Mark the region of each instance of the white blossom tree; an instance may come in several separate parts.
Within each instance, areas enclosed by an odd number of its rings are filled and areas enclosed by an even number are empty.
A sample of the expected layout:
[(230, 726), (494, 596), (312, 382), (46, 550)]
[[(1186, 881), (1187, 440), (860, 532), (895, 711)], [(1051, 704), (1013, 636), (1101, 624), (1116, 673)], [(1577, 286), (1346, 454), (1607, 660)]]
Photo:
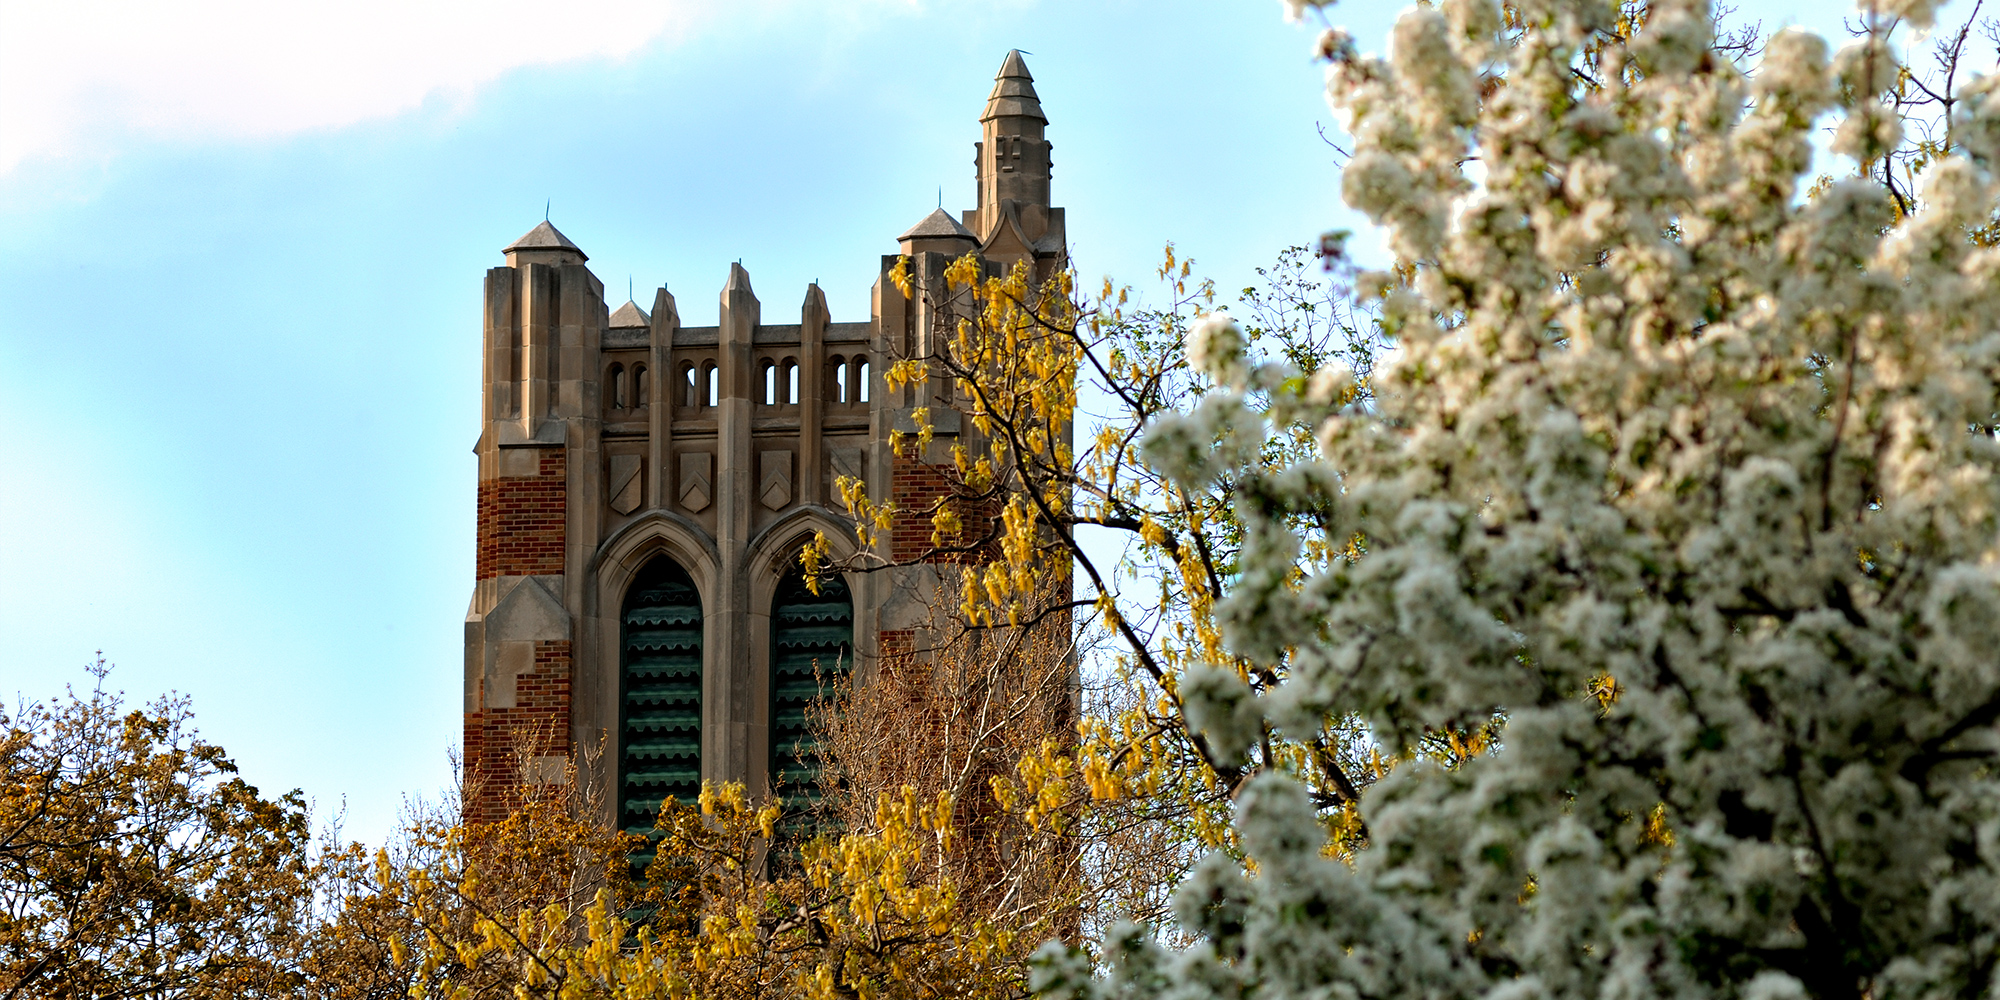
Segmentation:
[[(1993, 996), (2000, 928), (2000, 249), (1985, 244), (2000, 188), (2000, 79), (1961, 80), (1944, 113), (1948, 137), (1913, 159), (1904, 140), (1896, 32), (1929, 25), (1932, 0), (1886, 0), (1859, 13), (1860, 36), (1838, 48), (1795, 29), (1776, 34), (1748, 73), (1716, 49), (1710, 11), (1697, 0), (1656, 1), (1641, 19), (1605, 0), (1444, 0), (1403, 15), (1384, 58), (1366, 57), (1337, 29), (1322, 36), (1330, 97), (1355, 141), (1342, 192), (1386, 232), (1397, 267), (1364, 278), (1394, 342), (1363, 395), (1343, 369), (1304, 373), (1256, 357), (1231, 319), (1216, 313), (1190, 331), (1189, 361), (1220, 384), (1192, 413), (1156, 420), (1143, 450), (1152, 467), (1189, 492), (1229, 478), (1245, 537), (1217, 615), (1227, 656), (1182, 675), (1186, 719), (1226, 765), (1274, 734), (1308, 734), (1357, 711), (1385, 750), (1403, 751), (1445, 732), (1498, 731), (1492, 749), (1445, 764), (1414, 755), (1361, 794), (1366, 847), (1336, 857), (1324, 818), (1294, 780), (1274, 769), (1237, 787), (1234, 820), (1247, 861), (1217, 855), (1180, 890), (1177, 913), (1201, 941), (1174, 951), (1135, 927), (1112, 940), (1103, 969), (1052, 947), (1040, 959), (1038, 987), (1060, 998), (1360, 998), (1727, 997), (1841, 1000)], [(1319, 424), (1319, 458), (1274, 470), (1256, 463), (1270, 435), (1303, 419)], [(1852, 177), (1812, 185), (1812, 138), (1826, 126)], [(1879, 168), (1896, 151), (1921, 170), (1916, 191), (1889, 190)]]

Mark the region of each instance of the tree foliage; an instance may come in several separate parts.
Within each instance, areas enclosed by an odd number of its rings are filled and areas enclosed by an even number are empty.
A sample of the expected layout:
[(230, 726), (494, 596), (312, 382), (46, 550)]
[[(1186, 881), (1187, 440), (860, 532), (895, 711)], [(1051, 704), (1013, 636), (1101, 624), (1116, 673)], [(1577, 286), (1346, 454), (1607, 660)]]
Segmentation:
[[(239, 780), (223, 751), (197, 737), (185, 699), (168, 699), (134, 712), (102, 689), (18, 710), (0, 744), (0, 905), (0, 997), (182, 998), (279, 996), (352, 1000), (403, 998), (897, 998), (1026, 995), (1027, 956), (1049, 937), (1074, 941), (1082, 890), (1073, 831), (1021, 821), (997, 808), (987, 785), (996, 772), (1071, 725), (1066, 631), (996, 633), (987, 656), (945, 650), (857, 692), (834, 690), (821, 706), (825, 810), (799, 827), (737, 785), (706, 786), (698, 802), (663, 802), (656, 843), (605, 827), (599, 790), (574, 769), (561, 780), (528, 788), (502, 820), (466, 823), (457, 801), (411, 807), (400, 835), (377, 850), (339, 841), (337, 828), (312, 839), (308, 811), (297, 792), (271, 802)], [(523, 732), (520, 753), (537, 754), (546, 742)], [(643, 878), (632, 873), (633, 856), (654, 858)]]
[[(269, 800), (242, 780), (222, 749), (198, 738), (185, 700), (165, 699), (134, 710), (100, 687), (52, 705), (30, 704), (0, 718), (0, 965), (0, 998), (289, 997), (300, 982), (294, 962), (308, 932), (312, 873), (305, 854), (310, 835), (304, 803), (297, 793)], [(92, 673), (101, 681), (107, 668), (100, 658)]]
[[(1243, 540), (1214, 600), (1215, 639), (1181, 675), (1182, 706), (1218, 775), (1243, 774), (1230, 821), (1249, 863), (1218, 855), (1179, 892), (1179, 917), (1201, 940), (1178, 951), (1128, 930), (1097, 979), (1080, 960), (1050, 952), (1041, 984), (1058, 996), (1985, 996), (2000, 958), (1997, 661), (2000, 370), (1994, 220), (2000, 110), (1993, 77), (1964, 78), (1925, 129), (1906, 128), (1912, 73), (1895, 44), (1903, 25), (1929, 26), (1933, 5), (1912, 1), (1862, 9), (1855, 38), (1838, 49), (1795, 29), (1773, 35), (1748, 74), (1716, 46), (1709, 9), (1680, 1), (1633, 11), (1593, 0), (1451, 1), (1403, 15), (1384, 58), (1363, 56), (1339, 30), (1325, 32), (1329, 95), (1355, 142), (1342, 193), (1385, 231), (1395, 266), (1357, 279), (1393, 346), (1364, 388), (1339, 369), (1312, 372), (1254, 349), (1239, 322), (1213, 315), (1189, 329), (1187, 358), (1218, 385), (1192, 413), (1160, 416), (1141, 432), (1143, 460), (1174, 489), (1209, 490), (1229, 481)], [(1300, 738), (1357, 715), (1380, 752), (1405, 760), (1357, 796), (1361, 841), (1333, 839), (1314, 784), (1254, 762), (1274, 733)], [(1303, 420), (1315, 428), (1318, 453), (1272, 467), (1261, 458)], [(1813, 136), (1823, 121), (1852, 172), (1815, 182)], [(1470, 732), (1493, 742), (1444, 762), (1420, 753), (1426, 742)]]
[[(740, 784), (707, 785), (698, 802), (665, 801), (644, 881), (620, 885), (624, 857), (637, 844), (598, 832), (588, 802), (530, 804), (506, 822), (543, 814), (547, 828), (504, 838), (502, 856), (585, 857), (598, 878), (597, 896), (580, 906), (482, 905), (474, 891), (496, 860), (477, 853), (467, 856), (466, 876), (429, 910), (464, 915), (457, 924), (433, 918), (412, 941), (412, 996), (484, 996), (476, 984), (490, 981), (527, 996), (702, 998), (809, 997), (824, 1000), (974, 996), (1001, 998), (1026, 995), (1029, 954), (1052, 936), (1072, 941), (1085, 891), (1073, 830), (1022, 821), (994, 806), (989, 780), (1044, 740), (1059, 739), (1070, 727), (1067, 630), (1000, 629), (982, 649), (956, 643), (884, 664), (875, 678), (830, 692), (815, 711), (822, 776), (819, 813), (798, 824), (776, 802), (754, 801)], [(437, 884), (435, 862), (386, 873), (377, 898), (417, 898)], [(544, 882), (543, 896), (578, 902), (575, 882)], [(494, 838), (485, 827), (448, 826), (435, 836)]]
[[(1330, 26), (1314, 43), (1345, 130), (1342, 195), (1382, 230), (1392, 261), (1358, 271), (1339, 236), (1283, 256), (1227, 310), (1170, 246), (1156, 297), (963, 260), (891, 275), (938, 323), (885, 377), (918, 393), (899, 452), (947, 470), (950, 494), (914, 510), (840, 480), (860, 545), (847, 570), (886, 569), (881, 536), (910, 518), (930, 528), (923, 564), (948, 570), (925, 646), (821, 706), (825, 814), (801, 827), (733, 785), (663, 808), (657, 857), (640, 882), (575, 773), (495, 825), (425, 812), (386, 850), (310, 843), (297, 797), (265, 801), (193, 734), (178, 701), (130, 714), (101, 693), (11, 718), (0, 799), (0, 987), (19, 995), (854, 998), (1023, 995), (1037, 941), (1033, 986), (1056, 998), (1724, 997), (1844, 1000), (1987, 996), (2000, 963), (2000, 342), (2000, 82), (1967, 73), (1974, 21), (1911, 44), (1935, 13), (1929, 0), (1864, 7), (1838, 50), (1804, 32), (1721, 32), (1718, 11), (1692, 0), (1445, 0), (1407, 12), (1379, 59)], [(967, 416), (955, 437), (932, 426), (945, 405)], [(823, 538), (802, 553), (809, 571), (832, 561)]]

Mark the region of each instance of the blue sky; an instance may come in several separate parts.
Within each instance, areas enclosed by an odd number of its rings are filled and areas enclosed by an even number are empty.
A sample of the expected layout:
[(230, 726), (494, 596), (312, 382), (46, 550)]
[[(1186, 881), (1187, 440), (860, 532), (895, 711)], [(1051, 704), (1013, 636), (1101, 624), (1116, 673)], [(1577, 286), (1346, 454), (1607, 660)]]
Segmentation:
[[(1308, 30), (1282, 22), (1276, 2), (896, 2), (720, 4), (586, 0), (553, 8), (516, 2), (275, 6), (213, 0), (164, 5), (93, 1), (66, 5), (0, 4), (0, 423), (10, 430), (0, 488), (0, 698), (55, 696), (100, 647), (118, 665), (112, 683), (141, 698), (172, 690), (192, 696), (200, 725), (268, 792), (302, 787), (326, 815), (346, 805), (349, 834), (379, 840), (405, 795), (439, 793), (459, 724), (461, 622), (472, 585), (479, 283), (504, 246), (550, 213), (610, 290), (669, 284), (688, 323), (712, 322), (728, 263), (741, 258), (774, 322), (797, 307), (808, 281), (821, 281), (836, 320), (865, 320), (878, 257), (933, 206), (969, 207), (978, 113), (1005, 51), (1024, 49), (1051, 123), (1056, 190), (1085, 282), (1108, 275), (1144, 288), (1168, 239), (1229, 288), (1282, 249), (1356, 221), (1340, 204)], [(1357, 3), (1331, 15), (1376, 49), (1399, 5)], [(1747, 12), (1771, 24), (1832, 22), (1841, 9), (1759, 4)]]

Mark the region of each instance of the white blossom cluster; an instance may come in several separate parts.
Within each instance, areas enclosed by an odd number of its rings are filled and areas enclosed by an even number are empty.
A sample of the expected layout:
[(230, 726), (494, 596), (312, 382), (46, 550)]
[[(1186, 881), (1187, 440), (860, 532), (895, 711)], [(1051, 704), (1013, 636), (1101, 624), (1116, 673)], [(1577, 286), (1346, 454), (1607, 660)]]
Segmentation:
[[(1932, 163), (1918, 210), (1900, 216), (1880, 186), (1854, 179), (1805, 196), (1812, 130), (1836, 124), (1836, 149), (1865, 158), (1898, 140), (1902, 124), (1877, 96), (1896, 81), (1882, 28), (1836, 51), (1809, 33), (1779, 32), (1749, 76), (1711, 51), (1711, 12), (1697, 1), (1659, 0), (1630, 44), (1609, 43), (1595, 87), (1576, 72), (1584, 45), (1619, 15), (1607, 0), (1518, 0), (1510, 36), (1493, 0), (1442, 0), (1400, 18), (1386, 58), (1365, 57), (1330, 31), (1329, 96), (1357, 143), (1342, 180), (1346, 200), (1384, 228), (1410, 279), (1370, 278), (1398, 349), (1376, 369), (1372, 404), (1347, 404), (1346, 372), (1300, 375), (1255, 362), (1226, 316), (1197, 326), (1190, 356), (1221, 388), (1151, 432), (1147, 460), (1188, 487), (1236, 476), (1247, 533), (1232, 590), (1217, 608), (1229, 652), (1281, 681), (1253, 689), (1231, 663), (1193, 672), (1185, 686), (1189, 718), (1227, 752), (1274, 728), (1309, 738), (1330, 715), (1359, 710), (1387, 749), (1501, 720), (1500, 748), (1449, 768), (1419, 759), (1398, 766), (1361, 799), (1369, 845), (1349, 863), (1324, 856), (1325, 833), (1297, 784), (1278, 774), (1256, 777), (1239, 796), (1237, 821), (1251, 864), (1215, 858), (1180, 891), (1181, 918), (1203, 943), (1175, 952), (1132, 928), (1099, 968), (1050, 950), (1037, 984), (1054, 997), (1366, 1000), (1736, 997), (1752, 1000), (1992, 997), (2000, 986), (2000, 443), (2000, 251), (1967, 238), (2000, 209), (2000, 83), (1973, 83), (1952, 124), (1962, 151)], [(1271, 426), (1303, 415), (1320, 422), (1321, 461), (1273, 474), (1252, 464)], [(1314, 512), (1327, 543), (1358, 537), (1361, 555), (1301, 575), (1300, 512)], [(1928, 23), (1929, 0), (1896, 0), (1888, 14)]]

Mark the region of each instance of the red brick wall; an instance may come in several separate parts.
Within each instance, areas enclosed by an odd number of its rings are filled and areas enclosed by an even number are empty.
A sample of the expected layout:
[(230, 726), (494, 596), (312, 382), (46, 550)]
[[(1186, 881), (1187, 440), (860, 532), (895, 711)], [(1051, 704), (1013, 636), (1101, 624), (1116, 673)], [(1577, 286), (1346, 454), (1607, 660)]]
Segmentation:
[(569, 724), (570, 720), (571, 644), (566, 640), (536, 642), (533, 671), (517, 676), (514, 708), (494, 708), (465, 715), (463, 775), (463, 804), (468, 821), (501, 820), (532, 791), (521, 771), (533, 757), (570, 757)]
[[(571, 658), (569, 641), (537, 641), (533, 669), (515, 679), (515, 708), (493, 708), (467, 714), (464, 721), (463, 802), (467, 819), (486, 822), (503, 818), (533, 790), (522, 770), (533, 757), (569, 757)], [(536, 475), (503, 477), (480, 482), (477, 510), (476, 578), (563, 574), (566, 536), (566, 464), (564, 448), (541, 449)], [(482, 692), (490, 705), (494, 692)]]
[(915, 631), (910, 629), (898, 629), (896, 630), (881, 630), (877, 635), (877, 648), (879, 655), (886, 660), (906, 660), (913, 651), (915, 642)]
[[(892, 466), (891, 499), (898, 511), (892, 522), (889, 545), (891, 560), (900, 563), (919, 561), (958, 563), (980, 561), (978, 554), (935, 551), (931, 518), (937, 502), (953, 495), (956, 470), (952, 465), (926, 463), (899, 453), (894, 456)], [(978, 507), (961, 500), (955, 502), (955, 510), (963, 526), (958, 538), (943, 538), (944, 547), (952, 548), (968, 544), (985, 536), (991, 529), (994, 515), (989, 506)]]
[(564, 570), (566, 484), (565, 451), (561, 448), (542, 449), (537, 476), (495, 478), (481, 482), (478, 496), (476, 578), (482, 580), (505, 576), (562, 574)]

